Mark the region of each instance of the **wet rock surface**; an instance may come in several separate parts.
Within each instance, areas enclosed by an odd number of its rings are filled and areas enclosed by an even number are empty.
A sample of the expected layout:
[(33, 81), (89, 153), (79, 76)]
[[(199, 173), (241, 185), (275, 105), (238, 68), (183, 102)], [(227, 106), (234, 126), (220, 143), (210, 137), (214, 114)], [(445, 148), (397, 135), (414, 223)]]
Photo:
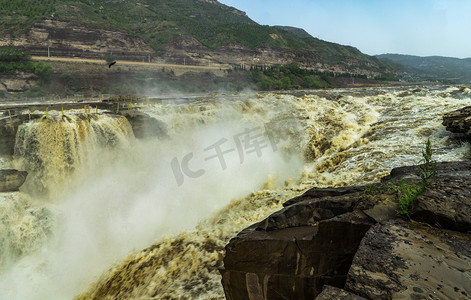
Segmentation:
[(25, 171), (20, 171), (13, 169), (4, 169), (0, 170), (0, 192), (7, 192), (16, 191), (22, 186), (25, 181), (27, 176), (27, 172)]
[(318, 198), (331, 197), (352, 194), (358, 192), (363, 192), (366, 187), (362, 186), (348, 186), (350, 187), (328, 188), (314, 188), (310, 189), (300, 196), (292, 198), (284, 203), (283, 206), (285, 207), (304, 201)]
[(370, 229), (363, 239), (348, 274), (345, 289), (369, 299), (469, 299), (471, 295), (471, 235), (435, 228), (426, 225), (399, 220), (391, 220), (382, 224), (378, 223)]
[(349, 292), (343, 289), (342, 289), (327, 285), (325, 285), (322, 291), (315, 300), (330, 300), (334, 299), (339, 300), (364, 300), (367, 298), (364, 298), (355, 294)]
[[(440, 178), (444, 176), (467, 177), (471, 177), (471, 161), (458, 161), (456, 162), (440, 162), (436, 167), (436, 178)], [(413, 179), (420, 180), (420, 176), (419, 171), (417, 166), (405, 166), (392, 169), (389, 175), (382, 178), (382, 182), (390, 182), (394, 183), (398, 182), (402, 179)]]
[[(352, 210), (351, 201), (342, 201), (348, 204), (338, 208), (345, 195), (338, 198), (328, 199), (324, 201), (305, 201), (286, 208), (287, 214), (302, 211), (295, 219), (278, 214), (250, 227), (243, 231), (227, 245), (222, 279), (227, 299), (311, 299), (319, 294), (324, 284), (339, 286), (344, 285), (349, 267), (361, 239), (367, 230), (374, 224), (368, 216), (357, 210)], [(316, 208), (311, 216), (307, 211), (313, 206), (324, 206), (320, 209)]]
[[(471, 162), (452, 162), (437, 164), (436, 173), (423, 194), (416, 198), (411, 208), (411, 221), (399, 220), (396, 215), (398, 191), (395, 187), (403, 180), (410, 183), (420, 183), (420, 176), (417, 166), (403, 167), (395, 169), (379, 183), (368, 186), (358, 186), (335, 188), (312, 189), (286, 202), (283, 209), (274, 213), (264, 220), (245, 229), (226, 246), (222, 282), (227, 299), (315, 299), (374, 299), (389, 299), (400, 297), (407, 299), (469, 299), (471, 295), (471, 237), (468, 233), (471, 229), (471, 193), (469, 189), (471, 177)], [(330, 286), (321, 294), (325, 285)]]
[(448, 131), (465, 135), (467, 139), (471, 139), (471, 105), (458, 110), (447, 113), (443, 116), (443, 120), (442, 124), (445, 126)]
[(444, 177), (433, 178), (425, 192), (415, 200), (410, 214), (412, 219), (418, 221), (427, 223), (436, 227), (464, 232), (471, 232), (471, 177), (442, 176)]
[(167, 126), (165, 123), (152, 117), (145, 113), (137, 111), (124, 111), (120, 114), (127, 118), (131, 125), (136, 138), (161, 137), (168, 137)]
[(13, 155), (15, 142), (16, 133), (20, 122), (14, 122), (7, 120), (5, 121), (0, 121), (0, 155)]
[(340, 214), (352, 211), (355, 198), (355, 194), (347, 194), (334, 197), (316, 198), (307, 198), (294, 204), (287, 206), (281, 210), (271, 215), (259, 224), (258, 228), (269, 231), (276, 230), (284, 228), (300, 226), (313, 226), (319, 221), (332, 218)]

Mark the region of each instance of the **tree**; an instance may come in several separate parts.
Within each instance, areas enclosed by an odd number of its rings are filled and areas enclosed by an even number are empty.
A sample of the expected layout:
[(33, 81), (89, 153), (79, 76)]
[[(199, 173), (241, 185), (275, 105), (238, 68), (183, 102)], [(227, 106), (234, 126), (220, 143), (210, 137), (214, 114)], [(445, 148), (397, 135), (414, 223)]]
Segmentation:
[(259, 83), (258, 81), (258, 87), (262, 90), (269, 90), (271, 89), (273, 85), (273, 81), (269, 78), (267, 77), (263, 77)]
[(39, 62), (35, 64), (33, 68), (35, 74), (38, 75), (42, 83), (45, 83), (49, 81), (50, 79), (50, 75), (52, 71), (52, 67), (41, 62)]

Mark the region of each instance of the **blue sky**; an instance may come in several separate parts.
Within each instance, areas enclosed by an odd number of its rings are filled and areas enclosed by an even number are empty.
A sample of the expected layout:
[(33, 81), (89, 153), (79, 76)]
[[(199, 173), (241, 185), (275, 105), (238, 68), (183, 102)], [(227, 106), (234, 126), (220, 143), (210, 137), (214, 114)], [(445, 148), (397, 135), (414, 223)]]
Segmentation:
[(246, 12), (249, 17), (261, 25), (287, 25), (303, 28), (313, 36), (328, 41), (346, 45), (350, 45), (369, 55), (388, 53), (408, 54), (422, 56), (428, 56), (437, 55), (464, 58), (471, 57), (471, 0), (220, 0), (221, 3), (234, 7)]

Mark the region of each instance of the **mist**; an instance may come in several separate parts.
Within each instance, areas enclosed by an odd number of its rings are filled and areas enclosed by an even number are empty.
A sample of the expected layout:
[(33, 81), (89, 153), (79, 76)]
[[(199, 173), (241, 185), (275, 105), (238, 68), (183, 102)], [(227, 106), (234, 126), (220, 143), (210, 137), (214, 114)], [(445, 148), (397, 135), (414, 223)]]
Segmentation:
[[(141, 250), (166, 235), (173, 234), (194, 228), (200, 221), (227, 205), (232, 199), (242, 197), (260, 188), (263, 184), (281, 185), (286, 178), (300, 173), (302, 163), (297, 154), (286, 152), (272, 144), (263, 131), (267, 116), (260, 114), (248, 121), (243, 119), (243, 114), (236, 107), (242, 103), (235, 103), (212, 110), (202, 122), (203, 114), (175, 113), (167, 116), (166, 122), (169, 126), (169, 138), (140, 140), (130, 136), (123, 138), (113, 147), (97, 141), (97, 137), (91, 134), (80, 145), (79, 162), (70, 176), (58, 184), (56, 175), (50, 177), (48, 198), (38, 199), (31, 195), (31, 206), (47, 209), (51, 216), (52, 233), (47, 242), (34, 252), (8, 264), (9, 268), (0, 275), (0, 299), (69, 299), (83, 291), (111, 265), (130, 254)], [(247, 148), (240, 152), (241, 143), (235, 137), (243, 137), (248, 130), (259, 139), (260, 150), (250, 153)], [(190, 170), (202, 170), (205, 174), (190, 177), (184, 172), (183, 157), (193, 154), (187, 166)], [(225, 154), (221, 156), (210, 158), (218, 153), (211, 146), (219, 142)], [(148, 107), (156, 115), (162, 114), (162, 107)], [(183, 109), (188, 106), (168, 105), (167, 110)], [(210, 107), (215, 104), (196, 105), (198, 111)], [(180, 163), (180, 172), (171, 161)], [(42, 228), (28, 228), (33, 232)], [(49, 170), (58, 170), (53, 165)]]

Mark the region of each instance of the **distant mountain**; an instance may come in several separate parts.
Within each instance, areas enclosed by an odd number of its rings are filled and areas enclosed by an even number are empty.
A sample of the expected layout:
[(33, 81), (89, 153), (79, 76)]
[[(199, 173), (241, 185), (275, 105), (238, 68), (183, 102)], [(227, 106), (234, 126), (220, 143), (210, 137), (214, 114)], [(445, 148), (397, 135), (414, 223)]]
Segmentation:
[(262, 26), (253, 21), (243, 12), (235, 8), (224, 5), (215, 0), (11, 0), (0, 2), (0, 46), (14, 45), (29, 51), (34, 55), (48, 55), (48, 49), (52, 55), (98, 58), (104, 58), (111, 55), (117, 59), (126, 59), (144, 61), (158, 61), (181, 64), (244, 66), (257, 65), (261, 66), (296, 62), (302, 67), (323, 72), (327, 71), (339, 74), (352, 74), (376, 77), (390, 72), (390, 67), (374, 57), (363, 54), (358, 49), (324, 41), (314, 38), (301, 29), (283, 26), (279, 27)]
[(393, 66), (397, 71), (402, 73), (403, 80), (410, 81), (421, 81), (425, 80), (430, 81), (439, 81), (447, 83), (471, 83), (471, 58), (463, 59), (437, 56), (423, 57), (409, 55), (389, 54), (375, 56), (380, 59), (380, 60)]

